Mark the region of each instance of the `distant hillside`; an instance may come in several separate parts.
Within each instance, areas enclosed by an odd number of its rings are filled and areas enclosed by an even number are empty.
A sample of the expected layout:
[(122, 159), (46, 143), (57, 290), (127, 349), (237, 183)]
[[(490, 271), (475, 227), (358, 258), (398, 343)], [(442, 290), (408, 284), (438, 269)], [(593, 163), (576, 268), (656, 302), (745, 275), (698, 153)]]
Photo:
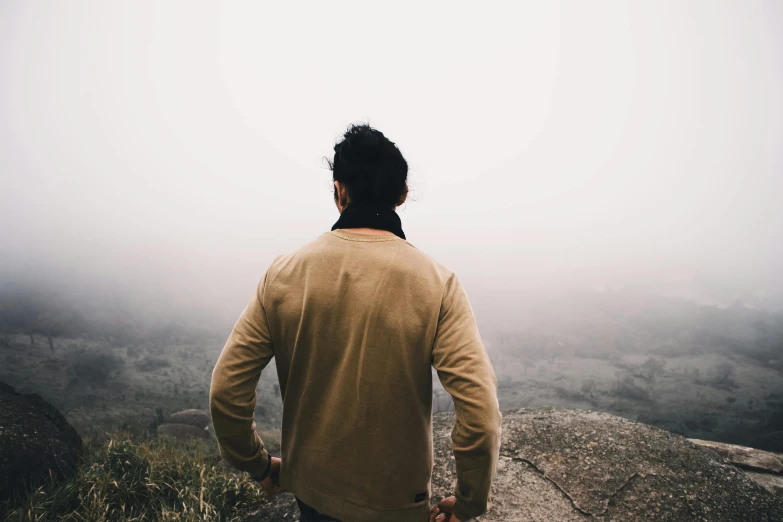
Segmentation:
[(516, 311), (519, 317), (502, 330), (483, 333), (498, 376), (500, 403), (505, 408), (558, 406), (594, 409), (611, 413), (695, 438), (714, 440), (783, 452), (783, 315), (749, 308), (740, 303), (721, 308), (633, 292), (606, 292), (543, 296), (537, 306), (520, 306)]
[[(541, 296), (536, 305), (518, 305), (517, 318), (498, 330), (480, 330), (498, 375), (500, 404), (505, 409), (547, 406), (601, 410), (691, 437), (746, 445), (773, 451), (783, 451), (783, 315), (749, 308), (738, 302), (726, 309), (628, 291)], [(82, 433), (97, 433), (122, 425), (144, 424), (152, 419), (157, 408), (172, 411), (188, 408), (205, 408), (212, 368), (233, 324), (228, 321), (217, 328), (170, 312), (171, 303), (153, 301), (147, 309), (139, 298), (125, 299), (117, 289), (96, 294), (9, 284), (0, 287), (0, 378), (27, 392), (37, 392), (55, 404)], [(259, 385), (256, 415), (260, 425), (271, 430), (279, 427), (282, 410), (274, 362), (265, 371)], [(434, 377), (434, 412), (452, 410), (451, 400)], [(479, 323), (487, 316), (476, 310)]]

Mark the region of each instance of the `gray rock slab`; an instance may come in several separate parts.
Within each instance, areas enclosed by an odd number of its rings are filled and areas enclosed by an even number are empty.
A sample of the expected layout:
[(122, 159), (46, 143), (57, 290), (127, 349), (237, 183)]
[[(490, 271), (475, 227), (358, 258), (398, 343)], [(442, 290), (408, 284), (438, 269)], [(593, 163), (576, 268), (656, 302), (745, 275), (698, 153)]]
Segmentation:
[(158, 435), (165, 435), (177, 439), (186, 439), (190, 438), (207, 439), (211, 438), (210, 432), (208, 430), (189, 425), (190, 424), (165, 423), (157, 426), (157, 431)]
[(749, 470), (765, 473), (783, 474), (783, 456), (776, 453), (769, 452), (748, 447), (698, 439), (687, 439), (696, 444), (711, 449), (725, 458), (734, 465)]
[(178, 424), (186, 424), (194, 426), (198, 428), (204, 429), (210, 426), (210, 417), (208, 412), (196, 409), (187, 409), (169, 415), (164, 418), (165, 423)]

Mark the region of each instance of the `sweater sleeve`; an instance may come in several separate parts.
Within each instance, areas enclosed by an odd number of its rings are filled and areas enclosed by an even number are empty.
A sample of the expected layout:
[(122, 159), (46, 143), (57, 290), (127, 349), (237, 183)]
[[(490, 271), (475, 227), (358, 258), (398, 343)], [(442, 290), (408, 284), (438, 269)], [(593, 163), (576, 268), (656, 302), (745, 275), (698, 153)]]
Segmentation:
[(474, 313), (460, 281), (456, 275), (452, 274), (445, 285), (432, 354), (432, 363), (444, 388), (452, 396), (455, 408), (456, 420), (451, 436), (456, 464), (457, 480), (454, 493), (456, 500), (453, 509), (453, 514), (463, 522), (486, 512), (490, 505), (490, 487), (496, 471), (499, 456), (501, 432), (501, 416), (497, 395), (497, 379), (479, 333)]
[(237, 469), (249, 472), (252, 477), (260, 477), (266, 471), (270, 456), (256, 430), (254, 414), (257, 397), (256, 388), (262, 372), (274, 355), (268, 321), (263, 305), (263, 294), (267, 277), (267, 271), (234, 326), (213, 370), (209, 396), (210, 413), (220, 452), (223, 458)]

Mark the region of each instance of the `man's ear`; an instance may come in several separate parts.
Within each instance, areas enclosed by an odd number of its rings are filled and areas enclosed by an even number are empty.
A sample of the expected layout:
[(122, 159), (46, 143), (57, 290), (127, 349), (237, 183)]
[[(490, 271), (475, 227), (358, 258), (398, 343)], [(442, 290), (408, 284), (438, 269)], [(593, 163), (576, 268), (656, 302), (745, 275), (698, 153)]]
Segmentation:
[(408, 188), (407, 184), (406, 184), (397, 205), (398, 206), (402, 205), (406, 200), (408, 193)]
[(335, 188), (336, 202), (342, 209), (348, 205), (348, 197), (347, 190), (344, 184), (340, 183), (341, 182), (335, 180), (334, 182)]

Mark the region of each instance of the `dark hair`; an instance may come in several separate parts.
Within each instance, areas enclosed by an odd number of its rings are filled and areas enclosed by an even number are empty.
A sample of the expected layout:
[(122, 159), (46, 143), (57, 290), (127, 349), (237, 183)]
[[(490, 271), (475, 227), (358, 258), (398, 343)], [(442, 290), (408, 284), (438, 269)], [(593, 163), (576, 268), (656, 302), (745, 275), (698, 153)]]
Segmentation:
[[(334, 181), (339, 181), (345, 185), (351, 202), (378, 203), (396, 207), (405, 191), (408, 171), (408, 165), (398, 148), (381, 132), (372, 128), (367, 124), (350, 125), (344, 135), (344, 139), (334, 146), (334, 161), (327, 160)], [(333, 199), (337, 200), (338, 194), (335, 186)]]

